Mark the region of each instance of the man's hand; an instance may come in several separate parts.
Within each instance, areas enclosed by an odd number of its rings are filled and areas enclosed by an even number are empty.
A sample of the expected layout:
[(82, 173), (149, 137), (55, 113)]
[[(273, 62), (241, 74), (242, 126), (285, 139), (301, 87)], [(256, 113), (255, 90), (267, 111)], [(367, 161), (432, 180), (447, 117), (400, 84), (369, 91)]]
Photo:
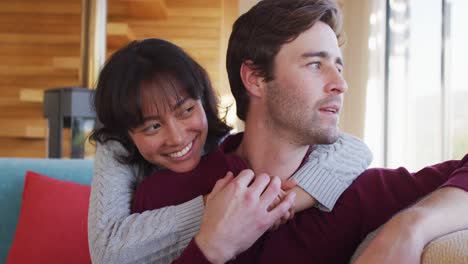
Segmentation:
[(243, 170), (234, 180), (232, 173), (228, 173), (225, 178), (218, 181), (213, 190), (207, 197), (205, 212), (203, 216), (200, 231), (195, 238), (196, 242), (209, 261), (213, 263), (224, 263), (248, 248), (269, 228), (287, 212), (293, 206), (295, 195), (294, 193), (287, 194), (283, 200), (275, 207), (268, 210), (269, 207), (280, 192), (280, 179), (277, 177), (271, 178), (265, 174), (260, 174), (255, 177), (253, 171), (249, 170)]
[[(283, 201), (286, 196), (297, 184), (297, 182), (293, 179), (289, 179), (281, 182), (281, 189), (280, 193), (275, 199), (268, 209), (269, 210), (276, 207), (281, 201)], [(281, 225), (285, 223), (293, 218), (295, 213), (295, 202), (288, 211), (279, 219), (278, 219), (270, 229), (270, 231), (274, 231)], [(297, 193), (296, 196), (297, 198)]]

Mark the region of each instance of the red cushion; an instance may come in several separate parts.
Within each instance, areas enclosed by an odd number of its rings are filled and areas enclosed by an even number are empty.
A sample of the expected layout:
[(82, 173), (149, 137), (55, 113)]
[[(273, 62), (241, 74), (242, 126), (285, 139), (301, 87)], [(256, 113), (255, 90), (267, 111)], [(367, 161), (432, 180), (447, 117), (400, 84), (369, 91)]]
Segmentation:
[(28, 171), (26, 174), (21, 211), (13, 242), (7, 260), (7, 264), (24, 263), (91, 263), (87, 238), (87, 219), (90, 187), (68, 181), (59, 180)]

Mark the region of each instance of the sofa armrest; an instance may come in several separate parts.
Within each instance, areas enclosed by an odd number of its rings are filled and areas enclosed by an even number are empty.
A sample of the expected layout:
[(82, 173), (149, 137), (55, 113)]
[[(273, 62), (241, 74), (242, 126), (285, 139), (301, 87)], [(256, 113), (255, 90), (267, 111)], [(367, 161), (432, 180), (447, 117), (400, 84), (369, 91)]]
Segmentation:
[[(424, 249), (421, 259), (421, 264), (438, 264), (442, 263), (447, 264), (464, 264), (468, 263), (468, 230), (462, 230), (439, 237), (428, 244)], [(351, 259), (350, 263), (354, 263), (355, 261), (362, 253), (379, 232), (381, 227), (369, 234), (359, 246)]]
[(434, 240), (426, 246), (422, 254), (421, 263), (426, 264), (434, 264), (438, 263), (451, 264), (457, 264), (468, 263), (468, 230), (463, 230), (457, 232), (451, 233)]

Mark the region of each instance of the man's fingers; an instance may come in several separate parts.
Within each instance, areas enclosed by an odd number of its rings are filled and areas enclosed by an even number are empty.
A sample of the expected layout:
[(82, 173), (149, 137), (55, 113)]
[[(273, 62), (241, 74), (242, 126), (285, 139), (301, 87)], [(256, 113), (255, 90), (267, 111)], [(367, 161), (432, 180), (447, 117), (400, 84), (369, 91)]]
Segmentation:
[(212, 192), (211, 190), (211, 194), (215, 194), (225, 187), (233, 178), (233, 173), (229, 171), (224, 178), (217, 180), (215, 186), (214, 185)]
[(276, 207), (281, 201), (282, 200), (278, 197), (276, 197), (272, 203), (268, 206), (267, 211), (269, 211)]
[(242, 186), (245, 186), (248, 187), (255, 175), (253, 171), (249, 169), (247, 169), (242, 171), (241, 171), (235, 179), (236, 182)]
[(255, 177), (254, 181), (250, 187), (249, 187), (252, 192), (252, 195), (255, 197), (260, 197), (264, 191), (267, 187), (270, 182), (270, 177), (267, 175), (263, 173), (261, 173)]
[(262, 203), (264, 204), (265, 208), (268, 208), (274, 201), (278, 196), (281, 190), (280, 187), (280, 180), (278, 177), (274, 177), (270, 182), (266, 189), (263, 193), (260, 198)]
[(294, 205), (294, 202), (296, 194), (293, 192), (289, 193), (288, 193), (286, 197), (281, 201), (281, 203), (272, 210), (269, 213), (273, 219), (278, 219), (285, 215), (288, 210)]

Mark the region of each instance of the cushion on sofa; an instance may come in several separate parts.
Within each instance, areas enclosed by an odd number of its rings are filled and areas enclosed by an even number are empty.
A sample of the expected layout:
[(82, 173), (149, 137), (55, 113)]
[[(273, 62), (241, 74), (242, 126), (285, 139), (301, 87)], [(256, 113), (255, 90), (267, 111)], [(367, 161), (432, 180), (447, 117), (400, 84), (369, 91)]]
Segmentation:
[(24, 263), (91, 263), (88, 246), (87, 235), (87, 218), (90, 187), (72, 182), (50, 178), (28, 170), (25, 181), (20, 216), (11, 248), (7, 260), (7, 264)]
[[(421, 258), (421, 264), (464, 264), (468, 263), (468, 230), (463, 230), (445, 235), (431, 241), (423, 250)], [(383, 226), (370, 233), (369, 233), (363, 242), (359, 246), (355, 252), (350, 262), (350, 263), (354, 263), (376, 236)]]
[(421, 258), (421, 262), (425, 264), (436, 264), (440, 263), (449, 264), (464, 264), (468, 263), (468, 230), (462, 230), (441, 237), (433, 241), (426, 246), (424, 250)]

